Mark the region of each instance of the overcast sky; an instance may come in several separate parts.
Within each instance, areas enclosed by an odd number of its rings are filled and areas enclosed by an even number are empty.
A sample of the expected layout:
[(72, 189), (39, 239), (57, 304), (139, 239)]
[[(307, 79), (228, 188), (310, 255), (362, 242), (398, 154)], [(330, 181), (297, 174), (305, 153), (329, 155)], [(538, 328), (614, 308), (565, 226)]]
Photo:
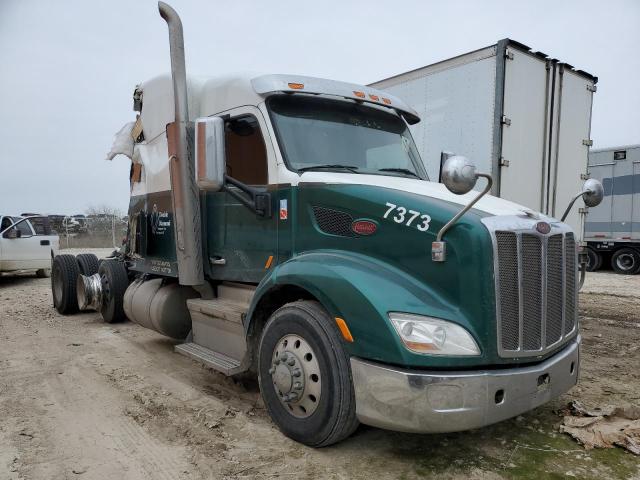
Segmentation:
[[(595, 147), (640, 143), (640, 0), (589, 1), (327, 1), (319, 2), (248, 0), (168, 0), (183, 18), (188, 73), (208, 75), (237, 71), (304, 74), (365, 84), (492, 44), (506, 36), (600, 77), (594, 98), (592, 132)], [(104, 160), (115, 132), (134, 117), (131, 97), (135, 84), (169, 69), (167, 26), (159, 17), (155, 0), (66, 1), (30, 0), (0, 0), (0, 212), (81, 213), (90, 205), (107, 204), (127, 211), (129, 159), (119, 156), (112, 163)]]

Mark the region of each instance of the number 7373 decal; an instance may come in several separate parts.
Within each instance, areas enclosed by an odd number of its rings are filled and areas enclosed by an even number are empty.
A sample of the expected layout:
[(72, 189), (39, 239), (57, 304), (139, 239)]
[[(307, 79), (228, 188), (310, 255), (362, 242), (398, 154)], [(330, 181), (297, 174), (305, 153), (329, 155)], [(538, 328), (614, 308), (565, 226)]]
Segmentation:
[(429, 229), (431, 218), (428, 214), (423, 214), (420, 212), (413, 210), (409, 210), (404, 207), (387, 202), (386, 205), (388, 209), (383, 216), (383, 218), (388, 218), (391, 214), (391, 217), (396, 223), (405, 225), (409, 227), (414, 225), (418, 230), (423, 232)]

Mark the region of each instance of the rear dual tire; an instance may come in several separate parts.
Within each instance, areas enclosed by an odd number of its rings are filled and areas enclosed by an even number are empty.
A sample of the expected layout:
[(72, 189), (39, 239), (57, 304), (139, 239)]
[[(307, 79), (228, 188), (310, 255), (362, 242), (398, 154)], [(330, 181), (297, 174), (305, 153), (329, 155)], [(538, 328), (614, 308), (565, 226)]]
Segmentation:
[(102, 297), (102, 303), (100, 311), (104, 321), (107, 323), (112, 323), (124, 321), (127, 319), (123, 306), (124, 294), (129, 284), (128, 274), (123, 262), (116, 260), (105, 260), (100, 263), (98, 270), (101, 279)]
[(53, 301), (55, 309), (61, 314), (67, 315), (75, 313), (79, 310), (77, 298), (76, 281), (79, 274), (79, 268), (76, 259), (73, 255), (63, 254), (65, 255), (56, 255), (52, 260), (52, 269), (51, 280)]
[[(283, 306), (270, 317), (262, 333), (258, 355), (258, 376), (261, 392), (266, 408), (274, 422), (283, 433), (294, 440), (313, 447), (323, 447), (341, 441), (353, 433), (359, 424), (355, 412), (355, 398), (349, 357), (335, 323), (319, 303), (312, 301), (297, 301)], [(286, 361), (278, 362), (278, 357), (284, 357)], [(295, 387), (296, 382), (300, 382), (302, 386)], [(294, 400), (289, 399), (294, 394)]]

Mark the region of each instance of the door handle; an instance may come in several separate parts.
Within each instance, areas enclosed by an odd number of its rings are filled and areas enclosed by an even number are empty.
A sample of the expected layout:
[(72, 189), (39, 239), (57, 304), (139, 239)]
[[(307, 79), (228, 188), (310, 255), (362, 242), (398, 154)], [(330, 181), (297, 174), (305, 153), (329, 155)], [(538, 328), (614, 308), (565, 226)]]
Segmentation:
[(227, 260), (221, 257), (215, 257), (209, 259), (211, 264), (214, 265), (225, 265)]

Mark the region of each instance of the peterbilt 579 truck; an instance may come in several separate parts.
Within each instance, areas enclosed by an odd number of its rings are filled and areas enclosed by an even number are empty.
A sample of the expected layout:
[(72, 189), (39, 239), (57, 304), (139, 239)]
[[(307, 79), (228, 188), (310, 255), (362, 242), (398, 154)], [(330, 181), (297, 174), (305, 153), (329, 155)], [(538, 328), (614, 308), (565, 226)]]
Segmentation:
[[(128, 319), (178, 340), (175, 350), (227, 375), (256, 374), (268, 414), (285, 435), (310, 446), (325, 446), (346, 438), (361, 423), (406, 432), (448, 432), (482, 427), (523, 413), (567, 391), (577, 382), (579, 366), (578, 259), (574, 232), (563, 222), (487, 194), (492, 176), (479, 173), (467, 158), (452, 155), (442, 166), (442, 183), (430, 182), (407, 127), (421, 120), (402, 100), (372, 87), (296, 75), (270, 75), (199, 78), (186, 76), (180, 18), (172, 8), (160, 1), (160, 13), (169, 25), (172, 72), (140, 84), (133, 93), (137, 120), (119, 132), (112, 153), (125, 153), (132, 161), (128, 235), (120, 251), (99, 263), (95, 257), (59, 255), (53, 259), (53, 294), (56, 310), (66, 314), (82, 309), (98, 309), (107, 323)], [(575, 197), (594, 205), (602, 194), (599, 183), (592, 181)], [(485, 185), (483, 192), (472, 191), (479, 177)]]

